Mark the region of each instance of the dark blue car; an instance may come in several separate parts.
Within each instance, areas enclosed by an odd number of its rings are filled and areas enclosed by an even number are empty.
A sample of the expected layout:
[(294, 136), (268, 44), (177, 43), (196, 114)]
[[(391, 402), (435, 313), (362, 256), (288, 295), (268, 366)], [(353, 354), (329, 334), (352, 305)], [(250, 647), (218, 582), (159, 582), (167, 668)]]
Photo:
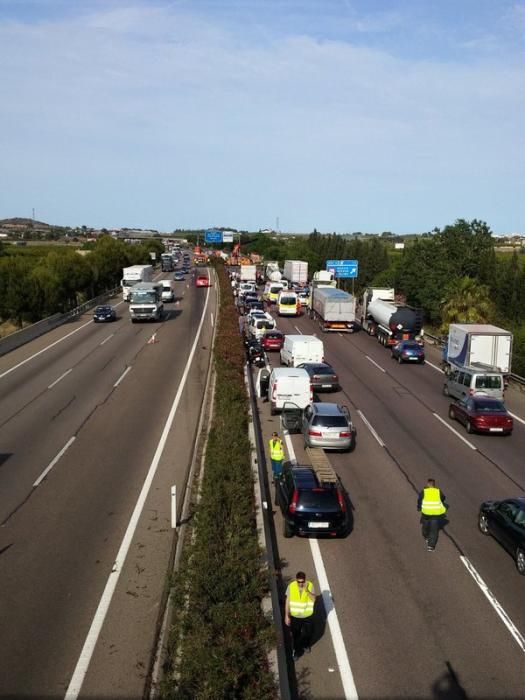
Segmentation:
[(111, 322), (117, 319), (116, 311), (112, 306), (108, 305), (101, 305), (96, 307), (93, 315), (93, 319), (95, 323), (100, 322)]
[(425, 361), (425, 353), (422, 346), (414, 340), (405, 340), (399, 342), (391, 348), (391, 357), (397, 360), (400, 364), (403, 362), (413, 362), (423, 364)]

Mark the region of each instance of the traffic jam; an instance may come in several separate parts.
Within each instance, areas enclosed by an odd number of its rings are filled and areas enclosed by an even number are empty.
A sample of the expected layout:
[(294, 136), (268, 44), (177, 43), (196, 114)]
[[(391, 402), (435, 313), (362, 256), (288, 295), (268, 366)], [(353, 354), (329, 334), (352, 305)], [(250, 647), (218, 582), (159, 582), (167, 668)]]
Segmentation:
[[(406, 483), (413, 492), (413, 511), (410, 538), (423, 536), (423, 546), (413, 543), (417, 558), (449, 545), (449, 501), (458, 522), (456, 486), (471, 479), (471, 475), (456, 474), (454, 490), (446, 482), (436, 484), (426, 471), (419, 471), (416, 479), (403, 464), (404, 446), (414, 440), (422, 468), (431, 468), (440, 449), (443, 463), (464, 461), (464, 452), (506, 471), (494, 494), (480, 486), (472, 518), (465, 517), (474, 508), (470, 501), (461, 509), (461, 521), (476, 546), (496, 547), (499, 568), (507, 564), (506, 577), (515, 575), (514, 590), (525, 573), (525, 499), (513, 430), (523, 435), (522, 404), (510, 411), (506, 399), (511, 363), (512, 334), (493, 325), (451, 324), (443, 351), (427, 343), (419, 311), (399, 302), (393, 289), (368, 288), (360, 299), (339, 288), (337, 277), (329, 266), (309, 276), (306, 261), (286, 261), (282, 271), (277, 263), (267, 263), (262, 272), (252, 264), (229, 268), (249, 368), (252, 373), (263, 440), (279, 554), (287, 563), (284, 581), (305, 567), (305, 558), (313, 563), (325, 610), (324, 629), (329, 630), (315, 645), (332, 670), (339, 668), (339, 681), (328, 675), (334, 697), (358, 696), (346, 653), (349, 643), (332, 601), (348, 598), (347, 586), (338, 595), (330, 588), (344, 586), (336, 574), (334, 583), (328, 582), (322, 559), (326, 556), (338, 572), (347, 556), (352, 557), (354, 540), (368, 552), (370, 533), (359, 515), (363, 508), (357, 496), (360, 491), (369, 499), (367, 477), (406, 498)], [(466, 555), (458, 558), (501, 618), (502, 604)], [(523, 616), (520, 604), (505, 600), (505, 626), (525, 654), (525, 641), (514, 620)], [(415, 415), (428, 426), (432, 449), (424, 447), (410, 427)], [(393, 532), (384, 539), (393, 541), (407, 516), (395, 509), (386, 519)], [(449, 410), (430, 410), (426, 394), (445, 397)], [(312, 667), (312, 657), (293, 652), (296, 671)], [(429, 498), (438, 498), (440, 510), (432, 512)], [(422, 386), (421, 392), (410, 389), (413, 378)], [(382, 393), (386, 382), (395, 399)], [(384, 556), (389, 560), (394, 554), (388, 545)], [(324, 692), (326, 679), (319, 681), (319, 692)], [(364, 373), (374, 373), (374, 386)], [(452, 436), (443, 440), (438, 430)]]

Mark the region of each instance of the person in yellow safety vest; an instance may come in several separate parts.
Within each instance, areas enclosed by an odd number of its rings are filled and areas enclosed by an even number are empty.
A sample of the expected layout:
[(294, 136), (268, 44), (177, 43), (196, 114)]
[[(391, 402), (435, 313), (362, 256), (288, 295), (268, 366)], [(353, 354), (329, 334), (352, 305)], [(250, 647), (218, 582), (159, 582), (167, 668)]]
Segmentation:
[(426, 542), (428, 551), (434, 551), (437, 543), (440, 526), (444, 515), (448, 509), (445, 496), (436, 485), (435, 479), (429, 478), (425, 487), (420, 493), (418, 499), (418, 509), (421, 513), (422, 534)]
[(313, 621), (314, 605), (316, 598), (312, 582), (306, 580), (306, 576), (304, 572), (300, 571), (296, 575), (295, 580), (290, 582), (286, 590), (285, 611), (285, 622), (286, 626), (291, 627), (293, 646), (293, 658), (294, 662), (305, 651), (310, 652), (313, 629)]
[(284, 457), (284, 450), (282, 441), (279, 437), (277, 432), (273, 432), (271, 439), (269, 441), (269, 448), (273, 479), (275, 479), (281, 476)]

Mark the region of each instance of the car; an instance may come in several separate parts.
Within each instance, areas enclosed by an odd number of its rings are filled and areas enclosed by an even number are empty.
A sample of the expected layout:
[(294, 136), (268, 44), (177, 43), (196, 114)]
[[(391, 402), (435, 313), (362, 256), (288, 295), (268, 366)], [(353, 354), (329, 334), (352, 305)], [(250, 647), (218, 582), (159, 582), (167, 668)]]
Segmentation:
[(502, 401), (482, 394), (462, 398), (449, 405), (449, 417), (461, 423), (466, 426), (467, 434), (477, 432), (481, 433), (511, 435), (513, 428), (513, 419)]
[(297, 295), (300, 302), (302, 306), (307, 306), (309, 302), (310, 296), (310, 292), (309, 288), (301, 288), (297, 290)]
[(283, 521), (283, 535), (288, 538), (294, 535), (307, 536), (305, 535), (344, 537), (351, 531), (351, 516), (346, 494), (337, 476), (331, 467), (320, 470), (311, 465), (300, 465), (293, 462), (284, 462), (281, 475), (275, 481), (275, 503), (280, 507)]
[(209, 287), (210, 285), (210, 281), (208, 275), (198, 275), (195, 280), (195, 286), (198, 287)]
[(521, 575), (525, 575), (525, 497), (518, 497), (501, 500), (489, 500), (482, 503), (479, 510), (478, 525), (481, 532), (485, 535), (491, 535), (514, 557), (517, 569)]
[(261, 344), (265, 351), (280, 351), (284, 342), (284, 334), (277, 330), (268, 330), (263, 336), (261, 340)]
[(249, 313), (251, 311), (256, 310), (264, 313), (264, 306), (263, 302), (258, 299), (252, 299), (254, 300), (244, 301), (243, 306), (245, 314)]
[(312, 402), (301, 411), (290, 399), (283, 406), (281, 419), (283, 428), (287, 429), (290, 433), (295, 432), (302, 432), (305, 448), (318, 447), (328, 450), (352, 451), (355, 447), (356, 441), (356, 429), (352, 422), (348, 407), (336, 403), (326, 402)]
[(308, 373), (310, 377), (313, 389), (318, 392), (323, 391), (336, 391), (340, 389), (339, 378), (332, 366), (327, 363), (312, 363), (308, 362), (297, 365), (299, 367), (305, 369)]
[(397, 359), (398, 363), (409, 362), (424, 364), (425, 360), (425, 355), (424, 348), (415, 340), (402, 340), (391, 347), (391, 356), (393, 359)]
[(178, 271), (174, 273), (174, 280), (177, 281), (184, 281), (185, 277), (184, 273), (182, 271)]
[(117, 320), (117, 315), (115, 310), (112, 306), (108, 305), (100, 305), (95, 308), (93, 316), (93, 320), (95, 323), (102, 322), (112, 322)]

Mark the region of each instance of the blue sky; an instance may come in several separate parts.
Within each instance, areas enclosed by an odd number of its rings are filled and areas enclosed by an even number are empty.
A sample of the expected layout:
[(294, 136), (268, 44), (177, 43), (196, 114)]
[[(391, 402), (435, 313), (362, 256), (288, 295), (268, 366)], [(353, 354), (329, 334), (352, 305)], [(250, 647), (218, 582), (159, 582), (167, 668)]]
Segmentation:
[(253, 230), (270, 227), (293, 232), (323, 231), (425, 232), (463, 218), (485, 220), (495, 233), (525, 232), (525, 3), (500, 0), (191, 0), (0, 0), (0, 218), (35, 215), (40, 220), (61, 225), (155, 228), (161, 230), (222, 226)]

